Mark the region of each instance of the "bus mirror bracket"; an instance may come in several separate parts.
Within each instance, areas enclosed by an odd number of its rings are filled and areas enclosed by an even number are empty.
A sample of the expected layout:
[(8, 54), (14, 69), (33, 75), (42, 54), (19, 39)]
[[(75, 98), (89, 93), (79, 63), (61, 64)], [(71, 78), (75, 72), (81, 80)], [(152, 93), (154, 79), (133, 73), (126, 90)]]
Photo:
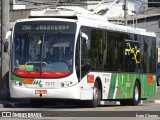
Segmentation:
[(81, 35), (82, 39), (88, 40), (88, 36), (84, 33), (82, 31)]
[(89, 40), (87, 35), (86, 34), (82, 32), (81, 35), (82, 39), (85, 40), (87, 48), (90, 49), (90, 40)]
[(8, 31), (6, 34), (4, 45), (4, 52), (8, 52), (9, 42), (11, 35), (11, 31)]

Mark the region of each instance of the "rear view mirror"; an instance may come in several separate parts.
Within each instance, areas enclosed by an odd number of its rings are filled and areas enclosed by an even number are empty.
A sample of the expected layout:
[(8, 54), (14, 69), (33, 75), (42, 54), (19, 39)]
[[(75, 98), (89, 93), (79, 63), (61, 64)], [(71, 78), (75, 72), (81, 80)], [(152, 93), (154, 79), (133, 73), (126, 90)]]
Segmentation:
[(8, 31), (6, 34), (5, 40), (6, 40), (4, 44), (4, 52), (8, 52), (9, 43), (11, 35), (11, 31)]
[(4, 52), (8, 52), (8, 44), (10, 44), (6, 41), (4, 44)]

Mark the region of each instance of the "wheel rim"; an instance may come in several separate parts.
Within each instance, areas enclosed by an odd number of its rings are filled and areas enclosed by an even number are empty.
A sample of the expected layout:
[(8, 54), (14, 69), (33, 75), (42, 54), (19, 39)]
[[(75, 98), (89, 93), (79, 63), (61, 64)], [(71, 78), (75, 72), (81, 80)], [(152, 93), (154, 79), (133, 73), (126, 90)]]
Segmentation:
[(95, 86), (93, 93), (93, 98), (95, 101), (98, 100), (99, 93), (97, 88)]
[(139, 99), (139, 90), (137, 86), (135, 88), (135, 100), (138, 101)]

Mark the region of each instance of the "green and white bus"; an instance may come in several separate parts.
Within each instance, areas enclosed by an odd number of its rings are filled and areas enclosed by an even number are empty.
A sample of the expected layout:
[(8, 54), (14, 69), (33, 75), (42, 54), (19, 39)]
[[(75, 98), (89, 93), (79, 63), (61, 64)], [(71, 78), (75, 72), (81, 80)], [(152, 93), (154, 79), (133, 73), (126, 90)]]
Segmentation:
[(120, 105), (138, 105), (139, 101), (145, 99), (150, 98), (156, 94), (156, 37), (154, 33), (139, 29), (110, 23), (103, 17), (86, 11), (81, 8), (67, 7), (59, 7), (55, 9), (47, 9), (39, 11), (32, 11), (29, 18), (16, 21), (11, 33), (11, 53), (10, 76), (9, 85), (11, 98), (29, 98), (33, 106), (40, 106), (45, 101), (49, 99), (56, 100), (64, 100), (78, 101), (87, 107), (97, 107), (101, 101), (120, 101)]

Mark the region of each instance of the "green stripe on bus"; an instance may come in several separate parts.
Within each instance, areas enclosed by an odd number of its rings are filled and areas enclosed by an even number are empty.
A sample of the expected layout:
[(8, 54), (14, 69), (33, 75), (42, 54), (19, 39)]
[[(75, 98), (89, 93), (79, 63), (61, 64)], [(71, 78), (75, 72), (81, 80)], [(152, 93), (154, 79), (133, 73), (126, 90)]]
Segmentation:
[(116, 98), (114, 99), (118, 99), (131, 98), (132, 96), (132, 92), (131, 92), (133, 89), (133, 84), (135, 79), (135, 75), (133, 74), (129, 74), (121, 73), (123, 74), (119, 74), (118, 85), (117, 89)]
[(111, 81), (109, 89), (108, 97), (106, 98), (111, 99), (113, 99), (114, 91), (115, 93), (116, 82), (117, 76), (118, 78), (117, 74), (113, 73), (112, 73), (111, 77)]
[(22, 81), (22, 78), (14, 75), (15, 74), (11, 74), (11, 80)]

